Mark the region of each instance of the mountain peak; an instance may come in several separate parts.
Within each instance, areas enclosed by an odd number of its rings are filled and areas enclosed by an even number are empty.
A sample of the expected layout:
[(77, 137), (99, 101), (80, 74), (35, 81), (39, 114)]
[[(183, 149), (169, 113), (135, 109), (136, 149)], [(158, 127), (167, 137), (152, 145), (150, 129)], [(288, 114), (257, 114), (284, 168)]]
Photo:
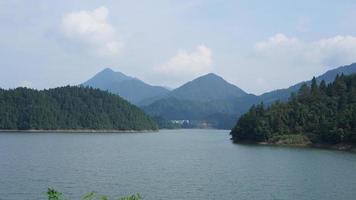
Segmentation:
[(203, 75), (195, 79), (195, 80), (204, 79), (212, 80), (213, 79), (217, 80), (221, 80), (225, 81), (222, 77), (214, 73), (210, 73)]
[(102, 72), (109, 73), (114, 73), (114, 71), (110, 68), (106, 68), (104, 69), (100, 72), (98, 73), (104, 73)]
[(174, 90), (169, 95), (179, 99), (192, 100), (207, 101), (223, 99), (240, 97), (248, 94), (233, 84), (229, 83), (221, 77), (213, 73), (209, 73), (199, 77), (189, 82)]
[(96, 74), (96, 75), (84, 83), (83, 84), (83, 85), (88, 86), (90, 86), (98, 88), (105, 88), (107, 85), (112, 84), (116, 84), (123, 81), (132, 79), (132, 78), (120, 72), (116, 72), (114, 71), (110, 68), (106, 68), (104, 69)]
[(114, 82), (121, 81), (131, 79), (133, 78), (131, 77), (130, 77), (121, 72), (119, 72), (115, 71), (110, 68), (106, 68), (104, 69), (95, 75), (96, 76), (106, 76), (106, 78), (110, 78), (111, 79), (116, 81)]
[(124, 74), (120, 72), (116, 72), (109, 68), (105, 68), (83, 84), (85, 86), (90, 86), (92, 87), (110, 91), (111, 92), (119, 95), (132, 103), (136, 104), (146, 99), (151, 98), (165, 94), (169, 91), (162, 87), (152, 86), (136, 78), (131, 77)]
[(209, 76), (214, 77), (221, 77), (216, 74), (211, 72), (212, 73), (209, 73), (205, 75), (202, 76), (211, 77)]

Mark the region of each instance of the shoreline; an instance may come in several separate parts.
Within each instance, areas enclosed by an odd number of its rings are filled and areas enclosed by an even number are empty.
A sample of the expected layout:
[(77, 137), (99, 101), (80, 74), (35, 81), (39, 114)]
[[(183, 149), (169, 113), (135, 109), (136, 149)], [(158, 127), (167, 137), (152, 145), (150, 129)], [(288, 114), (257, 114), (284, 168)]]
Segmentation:
[(356, 144), (347, 144), (343, 143), (335, 144), (314, 144), (310, 143), (300, 144), (285, 144), (281, 143), (261, 142), (252, 142), (254, 141), (237, 142), (232, 140), (233, 144), (250, 145), (268, 146), (283, 147), (302, 148), (312, 148), (317, 149), (332, 150), (349, 152), (356, 153)]
[(14, 132), (23, 133), (137, 133), (154, 132), (158, 132), (159, 130), (160, 129), (154, 130), (116, 130), (104, 129), (100, 130), (94, 129), (59, 129), (55, 130), (35, 129), (21, 130), (13, 129), (2, 129), (1, 128), (0, 133), (10, 133)]
[[(330, 150), (343, 151), (356, 153), (356, 145), (340, 143), (338, 144), (282, 144), (274, 143), (262, 142), (254, 143), (255, 145), (264, 145), (282, 147), (287, 147), (306, 148), (323, 149)], [(242, 143), (236, 143), (239, 144), (244, 144)], [(244, 143), (247, 144), (249, 144), (248, 143)], [(252, 143), (250, 143), (250, 144), (254, 144)]]

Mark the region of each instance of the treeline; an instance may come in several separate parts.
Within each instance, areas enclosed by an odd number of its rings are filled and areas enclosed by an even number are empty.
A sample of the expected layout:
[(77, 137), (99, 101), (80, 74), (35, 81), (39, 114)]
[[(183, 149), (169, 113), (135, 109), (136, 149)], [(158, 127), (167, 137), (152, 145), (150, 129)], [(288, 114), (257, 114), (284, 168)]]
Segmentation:
[(138, 108), (120, 97), (110, 93), (91, 88), (66, 86), (53, 89), (37, 91), (39, 90), (24, 88), (19, 88), (7, 90), (0, 89), (0, 129), (18, 129), (22, 130), (33, 129), (55, 130), (62, 129), (92, 129), (97, 130), (101, 129), (110, 130), (148, 130), (157, 129), (157, 125), (151, 118)]
[(240, 118), (231, 132), (233, 141), (238, 142), (269, 142), (279, 138), (287, 138), (284, 136), (292, 136), (289, 138), (297, 138), (294, 136), (301, 136), (312, 143), (317, 144), (356, 143), (356, 75), (344, 76), (336, 76), (335, 81), (327, 85), (322, 80), (319, 85), (314, 77), (310, 85), (303, 84), (297, 94), (292, 94), (289, 101), (285, 103), (277, 102), (267, 108), (262, 104), (254, 106), (245, 114)]

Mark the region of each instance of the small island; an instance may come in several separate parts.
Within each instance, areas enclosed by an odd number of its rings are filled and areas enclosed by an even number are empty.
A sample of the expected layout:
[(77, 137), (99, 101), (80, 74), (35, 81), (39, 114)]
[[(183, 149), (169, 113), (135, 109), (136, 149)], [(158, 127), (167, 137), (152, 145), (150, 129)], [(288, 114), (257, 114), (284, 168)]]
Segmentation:
[(34, 131), (42, 131), (89, 132), (95, 131), (112, 132), (129, 132), (134, 131), (157, 130), (158, 126), (150, 117), (137, 107), (131, 104), (119, 96), (101, 90), (88, 87), (67, 86), (44, 90), (38, 90), (26, 88), (20, 88), (5, 90), (0, 88), (0, 130), (7, 131), (11, 130)]
[(288, 102), (277, 102), (266, 107), (262, 104), (253, 106), (249, 111), (240, 118), (235, 126), (231, 131), (232, 140), (237, 143), (257, 143), (287, 145), (306, 146), (329, 147), (339, 149), (353, 149), (356, 142), (356, 75), (345, 76), (343, 75), (338, 75), (333, 82), (327, 85), (323, 80), (318, 84), (315, 78), (313, 78), (310, 85), (306, 84), (302, 85), (298, 93), (291, 96)]

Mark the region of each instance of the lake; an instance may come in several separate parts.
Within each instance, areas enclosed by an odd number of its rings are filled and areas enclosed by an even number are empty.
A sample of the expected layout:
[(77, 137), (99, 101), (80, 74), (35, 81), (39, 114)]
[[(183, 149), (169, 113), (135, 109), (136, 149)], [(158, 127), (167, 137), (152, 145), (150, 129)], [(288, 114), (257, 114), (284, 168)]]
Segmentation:
[(161, 130), (160, 132), (146, 133), (128, 133), (124, 134), (112, 133), (0, 133), (0, 200), (33, 200), (46, 199), (45, 193), (48, 187), (52, 187), (65, 194), (66, 199), (78, 199), (86, 192), (93, 191), (115, 197), (136, 193), (140, 193), (145, 200), (176, 199), (200, 200), (231, 199), (235, 200), (272, 199), (293, 200), (297, 199), (314, 200), (356, 199), (356, 154), (345, 152), (316, 149), (234, 144), (229, 140), (229, 131), (219, 130)]

